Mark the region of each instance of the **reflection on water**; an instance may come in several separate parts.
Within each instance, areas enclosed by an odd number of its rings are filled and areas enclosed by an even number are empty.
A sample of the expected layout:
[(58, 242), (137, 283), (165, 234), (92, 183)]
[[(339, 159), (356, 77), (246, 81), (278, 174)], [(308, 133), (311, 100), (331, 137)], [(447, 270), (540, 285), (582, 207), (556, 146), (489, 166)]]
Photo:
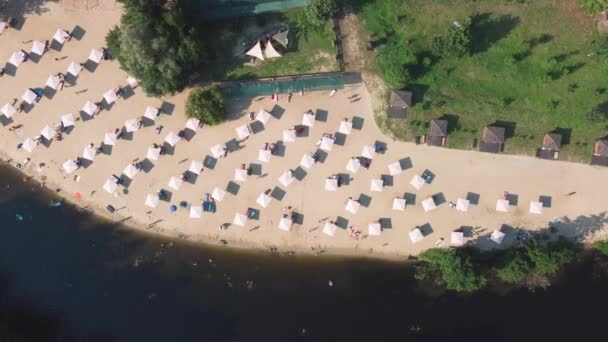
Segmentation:
[(21, 183), (21, 177), (10, 170), (0, 170), (0, 214), (3, 232), (0, 249), (1, 296), (0, 325), (12, 328), (0, 330), (6, 336), (33, 336), (31, 340), (82, 340), (85, 336), (96, 341), (303, 341), (338, 340), (359, 341), (441, 339), (451, 337), (455, 340), (508, 340), (537, 338), (559, 340), (583, 335), (592, 337), (601, 332), (604, 308), (608, 301), (604, 291), (608, 282), (598, 263), (584, 262), (568, 269), (566, 279), (548, 290), (532, 293), (522, 289), (499, 295), (496, 290), (465, 296), (424, 291), (414, 279), (407, 265), (366, 260), (276, 255), (211, 248), (148, 236), (99, 221), (66, 205), (51, 208), (52, 198), (33, 183)]

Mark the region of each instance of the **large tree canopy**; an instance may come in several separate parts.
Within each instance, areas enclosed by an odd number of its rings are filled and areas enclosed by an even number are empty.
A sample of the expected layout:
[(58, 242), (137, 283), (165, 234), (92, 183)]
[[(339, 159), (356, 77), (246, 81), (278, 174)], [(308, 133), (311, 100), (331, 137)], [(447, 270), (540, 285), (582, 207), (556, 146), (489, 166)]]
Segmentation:
[(190, 117), (196, 118), (205, 124), (212, 125), (219, 124), (225, 120), (226, 112), (224, 97), (218, 86), (213, 85), (205, 89), (199, 88), (194, 89), (189, 95), (186, 104), (186, 114)]

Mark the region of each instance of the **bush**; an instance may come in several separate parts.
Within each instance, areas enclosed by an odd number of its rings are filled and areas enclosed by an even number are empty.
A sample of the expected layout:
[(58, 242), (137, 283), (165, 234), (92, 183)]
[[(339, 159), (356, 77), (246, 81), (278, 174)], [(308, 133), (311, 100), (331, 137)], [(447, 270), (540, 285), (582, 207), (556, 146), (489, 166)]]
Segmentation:
[(585, 113), (585, 116), (586, 120), (592, 123), (596, 123), (601, 122), (606, 120), (607, 118), (606, 114), (602, 112), (598, 109), (597, 108)]
[(470, 31), (471, 19), (468, 17), (461, 22), (454, 22), (445, 34), (433, 38), (432, 43), (432, 53), (439, 57), (455, 57), (459, 58), (464, 56), (469, 53), (470, 47)]
[(506, 283), (515, 284), (519, 284), (524, 282), (528, 276), (531, 270), (531, 266), (521, 253), (516, 252), (514, 253), (508, 253), (506, 258), (507, 260), (504, 266), (497, 268), (496, 271), (497, 277), (501, 280)]
[(601, 34), (592, 41), (591, 46), (591, 52), (596, 55), (604, 58), (608, 57), (608, 34)]
[(225, 120), (226, 112), (224, 97), (218, 86), (211, 86), (205, 89), (199, 88), (194, 89), (189, 95), (186, 104), (186, 114), (190, 117), (196, 118), (205, 124), (212, 125), (219, 124)]
[(106, 44), (111, 53), (114, 58), (119, 58), (120, 54), (120, 37), (121, 33), (120, 28), (116, 25), (106, 36)]
[(608, 9), (608, 0), (581, 0), (581, 6), (584, 11), (589, 14), (596, 14), (603, 10)]
[(442, 282), (444, 283), (447, 289), (463, 292), (469, 292), (477, 290), (485, 286), (486, 282), (486, 278), (475, 271), (470, 256), (466, 254), (466, 250), (460, 249), (430, 249), (420, 254), (419, 259), (427, 264), (421, 267), (430, 267), (440, 273)]
[(379, 64), (384, 81), (393, 88), (398, 89), (404, 88), (411, 80), (411, 79), (408, 69), (408, 65), (416, 61), (414, 54), (410, 50), (403, 46), (397, 41), (393, 41), (388, 43), (381, 52), (379, 59)]
[(608, 256), (608, 240), (603, 240), (594, 244), (594, 248), (601, 253)]
[(311, 26), (319, 28), (324, 26), (331, 17), (335, 14), (337, 10), (337, 6), (335, 0), (310, 0), (305, 10), (306, 17)]
[(534, 266), (533, 271), (544, 275), (552, 275), (558, 272), (562, 266), (570, 261), (574, 256), (574, 248), (573, 244), (564, 240), (551, 243), (542, 243), (538, 238), (534, 238), (526, 241), (525, 247), (527, 254)]

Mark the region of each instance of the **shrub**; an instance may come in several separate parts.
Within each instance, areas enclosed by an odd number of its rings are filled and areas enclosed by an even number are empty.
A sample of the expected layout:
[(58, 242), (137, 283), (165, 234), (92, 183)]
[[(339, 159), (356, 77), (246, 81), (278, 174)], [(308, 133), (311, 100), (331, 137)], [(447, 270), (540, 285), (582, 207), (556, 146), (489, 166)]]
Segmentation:
[(598, 241), (598, 242), (594, 244), (594, 248), (601, 253), (608, 256), (608, 240), (601, 240), (603, 241)]
[(335, 14), (337, 10), (337, 6), (335, 0), (310, 0), (305, 10), (306, 17), (311, 26), (319, 28), (324, 26), (331, 17)]
[(574, 247), (572, 243), (562, 240), (555, 242), (543, 243), (538, 238), (534, 238), (526, 241), (525, 247), (527, 254), (534, 266), (534, 272), (545, 275), (552, 275), (558, 272), (562, 266), (570, 261), (574, 255)]
[(471, 19), (468, 17), (461, 22), (454, 22), (449, 28), (445, 34), (433, 38), (432, 43), (432, 50), (434, 55), (441, 57), (455, 57), (459, 58), (464, 56), (469, 53), (470, 47), (470, 31)]
[(596, 14), (603, 10), (608, 9), (608, 0), (581, 0), (581, 6), (584, 11), (589, 14)]
[(585, 113), (585, 117), (589, 122), (594, 123), (605, 121), (607, 119), (606, 114), (602, 112), (598, 109), (597, 108)]
[(430, 249), (420, 254), (419, 259), (424, 262), (430, 267), (436, 270), (440, 273), (442, 282), (444, 283), (447, 289), (463, 292), (469, 292), (477, 290), (485, 286), (486, 282), (486, 278), (475, 271), (470, 256), (466, 254), (465, 250), (447, 249)]
[(514, 284), (523, 283), (526, 279), (531, 270), (531, 266), (527, 260), (523, 257), (521, 253), (514, 252), (516, 253), (508, 253), (506, 258), (507, 260), (504, 266), (497, 268), (496, 271), (497, 277), (501, 280), (506, 283)]
[(186, 114), (190, 117), (196, 118), (205, 124), (212, 125), (219, 124), (225, 120), (226, 112), (224, 97), (218, 86), (211, 86), (205, 89), (199, 88), (192, 90), (188, 97), (186, 104)]
[(390, 86), (396, 89), (402, 89), (410, 82), (411, 78), (408, 69), (408, 65), (416, 61), (416, 59), (412, 51), (403, 46), (399, 41), (391, 41), (382, 49), (379, 59), (379, 64), (384, 81)]
[(108, 48), (111, 52), (114, 58), (119, 58), (120, 54), (120, 37), (121, 33), (120, 28), (116, 25), (106, 36), (106, 44)]
[(596, 55), (603, 58), (608, 57), (608, 34), (602, 34), (600, 35), (599, 35), (592, 41), (591, 46), (591, 52)]

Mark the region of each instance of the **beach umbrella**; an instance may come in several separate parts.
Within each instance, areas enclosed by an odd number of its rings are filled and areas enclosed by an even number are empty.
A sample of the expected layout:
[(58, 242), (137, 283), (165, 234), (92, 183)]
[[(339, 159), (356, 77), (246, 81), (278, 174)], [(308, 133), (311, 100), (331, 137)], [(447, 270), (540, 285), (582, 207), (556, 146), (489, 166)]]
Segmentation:
[(196, 132), (198, 130), (200, 122), (200, 120), (195, 118), (189, 118), (187, 121), (185, 126), (186, 128)]
[(27, 89), (23, 94), (21, 98), (30, 105), (34, 103), (37, 97), (37, 96), (31, 89)]
[(362, 150), (361, 155), (366, 158), (371, 159), (373, 159), (375, 155), (375, 149), (372, 147), (368, 145), (365, 145)]
[(271, 158), (271, 152), (270, 150), (260, 149), (258, 155), (258, 160), (265, 163), (269, 163)]
[(541, 202), (537, 202), (532, 201), (530, 204), (529, 212), (533, 214), (542, 214), (543, 210), (543, 203)]
[(293, 222), (290, 218), (284, 217), (282, 217), (279, 222), (279, 226), (278, 224), (279, 229), (289, 232), (293, 223)]
[(428, 212), (433, 210), (436, 209), (436, 205), (432, 197), (429, 197), (421, 202), (423, 208), (425, 212)]
[(22, 146), (23, 149), (30, 153), (32, 153), (38, 143), (35, 141), (29, 138), (27, 138), (24, 142)]
[(420, 229), (416, 228), (409, 232), (409, 237), (412, 243), (416, 243), (422, 240), (424, 237)]
[(16, 110), (10, 103), (6, 103), (0, 110), (5, 117), (10, 119), (16, 112)]
[(223, 200), (226, 194), (226, 191), (217, 187), (214, 187), (211, 196), (215, 201), (220, 202)]
[(314, 158), (307, 154), (304, 154), (300, 162), (300, 166), (301, 166), (306, 169), (310, 169), (315, 163)]
[(95, 49), (92, 49), (88, 58), (88, 60), (90, 60), (98, 64), (99, 64), (101, 60), (103, 57), (103, 52), (99, 50)]
[(233, 222), (233, 224), (237, 225), (242, 227), (246, 225), (247, 220), (247, 216), (243, 214), (239, 213), (236, 213)]
[(82, 109), (82, 110), (90, 116), (94, 116), (95, 112), (98, 110), (98, 106), (94, 103), (91, 101), (87, 101)]
[(398, 175), (402, 173), (402, 171), (403, 171), (400, 163), (399, 162), (395, 162), (388, 165), (389, 174), (392, 176)]
[(371, 181), (370, 190), (373, 192), (382, 192), (384, 183), (382, 179), (372, 179)]
[(46, 86), (55, 90), (57, 90), (58, 87), (61, 81), (59, 77), (55, 75), (50, 75), (47, 80), (45, 84), (45, 86)]
[(52, 140), (53, 137), (55, 132), (52, 128), (47, 125), (42, 129), (40, 134), (47, 140), (49, 141)]
[(159, 203), (159, 199), (158, 195), (153, 194), (149, 194), (146, 196), (145, 205), (152, 208), (156, 208), (157, 207)]
[(123, 174), (127, 176), (128, 178), (133, 179), (135, 175), (137, 175), (139, 171), (133, 164), (128, 164), (123, 171)]
[(129, 133), (137, 131), (139, 128), (138, 121), (135, 119), (132, 119), (125, 121), (125, 131)]
[(285, 129), (287, 130), (283, 130), (283, 141), (286, 142), (295, 142), (296, 138), (296, 131), (293, 129)]
[(117, 185), (113, 179), (109, 179), (104, 183), (103, 188), (107, 193), (113, 194), (117, 188)]
[(156, 108), (151, 106), (147, 106), (143, 116), (153, 121), (155, 120), (159, 112), (159, 109)]
[(494, 241), (495, 243), (500, 244), (502, 243), (506, 235), (502, 232), (498, 230), (494, 230), (491, 235), (490, 238), (490, 240)]
[(281, 174), (281, 175), (278, 179), (279, 183), (285, 187), (287, 187), (292, 183), (294, 179), (292, 175), (291, 171), (285, 171), (285, 172)]
[(23, 52), (19, 51), (15, 52), (14, 52), (9, 59), (8, 62), (16, 67), (19, 67), (25, 59), (24, 60), (24, 56)]
[(224, 149), (223, 145), (219, 144), (213, 145), (210, 149), (212, 156), (217, 159), (218, 158), (222, 157), (224, 154)]
[(75, 171), (78, 167), (75, 161), (73, 160), (67, 160), (67, 161), (63, 163), (62, 167), (65, 172), (69, 174), (70, 174)]
[(44, 54), (46, 45), (44, 44), (46, 43), (38, 41), (34, 40), (32, 44), (31, 52), (41, 56)]
[(336, 178), (326, 178), (325, 183), (325, 190), (328, 191), (337, 191), (338, 186), (338, 182)]
[(58, 29), (53, 37), (54, 40), (61, 44), (64, 44), (67, 38), (69, 37), (69, 33), (61, 29)]
[(314, 115), (309, 113), (305, 113), (303, 116), (302, 121), (302, 125), (304, 126), (311, 127), (311, 129), (314, 125), (315, 117)]
[(406, 207), (406, 200), (403, 198), (399, 198), (395, 197), (393, 201), (393, 210), (404, 211)]
[(264, 208), (268, 207), (268, 206), (271, 202), (272, 198), (264, 193), (261, 193), (257, 199), (256, 202), (257, 203)]
[(352, 173), (356, 173), (359, 169), (360, 167), (360, 163), (359, 159), (353, 158), (348, 161), (346, 166), (346, 170)]
[(179, 190), (183, 182), (181, 178), (173, 176), (172, 176), (169, 182), (168, 186), (172, 189), (176, 190), (177, 191)]
[(414, 175), (412, 179), (409, 184), (413, 186), (415, 189), (420, 190), (424, 185), (426, 183), (425, 180), (418, 175)]
[(356, 214), (358, 211), (360, 207), (360, 203), (349, 198), (345, 206), (345, 209), (352, 214)]
[(378, 222), (373, 222), (368, 225), (368, 235), (371, 236), (377, 236), (381, 235), (382, 230), (381, 228), (381, 224)]
[(3, 21), (0, 21), (0, 35), (8, 25), (8, 23)]
[(237, 134), (237, 137), (240, 139), (244, 139), (250, 136), (249, 130), (247, 125), (243, 125), (241, 126), (240, 126), (235, 129)]
[(470, 204), (470, 201), (465, 199), (459, 198), (457, 200), (456, 207), (457, 211), (463, 212), (467, 212)]
[(321, 140), (320, 147), (322, 150), (327, 151), (331, 151), (334, 143), (334, 140), (326, 137), (323, 137)]
[(498, 199), (497, 202), (496, 207), (496, 211), (503, 212), (508, 212), (509, 206), (509, 201), (504, 199)]
[(453, 231), (452, 233), (451, 231), (451, 244), (460, 246), (464, 244), (464, 233), (462, 232)]
[(111, 104), (115, 102), (118, 99), (115, 89), (110, 89), (103, 94), (103, 96), (107, 104)]
[(338, 227), (334, 224), (330, 222), (326, 222), (323, 228), (323, 233), (329, 236), (334, 236), (336, 232), (337, 228)]
[(195, 160), (192, 160), (191, 164), (189, 168), (189, 171), (193, 173), (198, 175), (202, 172), (203, 168), (203, 164), (202, 163)]
[(256, 120), (260, 122), (265, 126), (270, 119), (271, 117), (271, 114), (264, 110), (260, 110), (257, 114), (256, 116)]
[(111, 133), (106, 133), (104, 136), (104, 143), (105, 145), (114, 146), (116, 143), (117, 138), (117, 134)]
[(195, 219), (201, 218), (202, 214), (202, 207), (200, 206), (191, 206), (189, 210), (189, 217)]
[(95, 149), (88, 146), (84, 148), (82, 156), (85, 159), (92, 161), (94, 161), (96, 155), (96, 151)]
[(76, 125), (75, 124), (75, 119), (73, 114), (71, 113), (70, 113), (63, 115), (61, 118), (61, 123), (62, 123), (64, 127), (68, 127)]
[(352, 123), (347, 121), (341, 121), (340, 124), (338, 132), (342, 133), (343, 134), (348, 135), (352, 133)]
[(180, 139), (178, 135), (177, 135), (172, 131), (168, 133), (165, 139), (165, 142), (169, 144), (171, 147), (175, 146)]
[(79, 64), (75, 62), (71, 62), (69, 66), (68, 67), (67, 72), (75, 77), (77, 77), (81, 71), (83, 67)]
[(131, 88), (134, 88), (138, 86), (138, 80), (132, 76), (129, 75), (126, 80), (128, 84)]
[(248, 174), (247, 170), (240, 168), (236, 168), (235, 171), (234, 180), (237, 181), (245, 182), (247, 179)]
[(149, 147), (146, 156), (146, 158), (150, 160), (158, 160), (160, 156), (160, 154), (161, 148)]
[(171, 213), (173, 213), (177, 211), (177, 206), (175, 205), (171, 205), (169, 208)]

